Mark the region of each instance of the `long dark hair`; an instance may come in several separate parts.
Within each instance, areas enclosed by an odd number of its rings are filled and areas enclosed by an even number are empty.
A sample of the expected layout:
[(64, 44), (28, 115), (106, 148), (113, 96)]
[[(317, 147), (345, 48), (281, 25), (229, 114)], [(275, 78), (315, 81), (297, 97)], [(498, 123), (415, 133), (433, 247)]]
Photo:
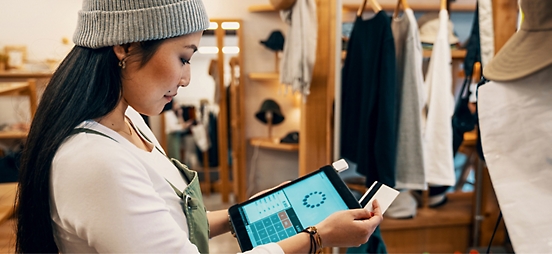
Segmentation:
[[(44, 92), (31, 125), (30, 131), (23, 150), (16, 206), (17, 226), (16, 253), (57, 253), (59, 248), (55, 245), (50, 208), (50, 183), (51, 165), (56, 152), (63, 142), (77, 125), (86, 120), (100, 118), (113, 110), (121, 99), (122, 91), (121, 81), (122, 77), (117, 57), (114, 52), (112, 47), (107, 47), (96, 49), (75, 46), (63, 61), (53, 75)], [(157, 40), (140, 43), (140, 47), (128, 54), (137, 55), (141, 66), (148, 62), (156, 51), (161, 42)]]

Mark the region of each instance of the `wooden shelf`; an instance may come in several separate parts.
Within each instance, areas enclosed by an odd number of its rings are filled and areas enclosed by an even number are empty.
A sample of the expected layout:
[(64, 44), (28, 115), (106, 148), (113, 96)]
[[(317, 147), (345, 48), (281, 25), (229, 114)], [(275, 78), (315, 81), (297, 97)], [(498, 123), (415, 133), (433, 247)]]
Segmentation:
[(448, 202), (442, 206), (437, 208), (419, 208), (415, 217), (411, 219), (394, 219), (386, 217), (380, 225), (381, 233), (386, 243), (387, 250), (391, 253), (451, 253), (461, 250), (466, 250), (469, 246), (469, 242), (473, 221), (473, 193), (469, 192), (456, 192), (447, 194)]
[(0, 71), (0, 78), (27, 79), (33, 78), (38, 79), (46, 78), (47, 79), (51, 78), (51, 77), (53, 73), (51, 72), (35, 72), (23, 70), (11, 70), (7, 71)]
[(250, 72), (249, 77), (251, 80), (262, 81), (270, 81), (279, 80), (279, 73), (278, 73), (272, 72), (274, 73), (251, 73)]
[(0, 139), (22, 139), (26, 138), (28, 133), (27, 132), (17, 131), (0, 131)]
[[(409, 6), (413, 11), (440, 11), (440, 4), (436, 0), (434, 4), (420, 3), (410, 3)], [(461, 2), (451, 2), (450, 7), (450, 11), (457, 11), (462, 12), (462, 11), (466, 12), (475, 10), (475, 2), (469, 2), (463, 1)], [(343, 4), (343, 12), (357, 12), (359, 8), (359, 4)], [(380, 3), (382, 9), (386, 11), (394, 11), (396, 4), (390, 4)], [(367, 3), (365, 10), (368, 11), (373, 11), (370, 5)]]
[(265, 5), (253, 5), (248, 7), (248, 11), (251, 12), (274, 12), (276, 11), (274, 7), (271, 5), (267, 4)]
[(28, 88), (28, 83), (26, 82), (12, 82), (8, 83), (0, 82), (0, 95), (16, 95), (27, 90)]
[[(464, 49), (454, 49), (450, 51), (450, 56), (455, 60), (463, 60), (466, 56), (466, 52), (468, 52)], [(423, 57), (426, 58), (430, 58), (431, 56), (431, 50), (429, 49), (424, 49), (423, 53)], [(343, 50), (341, 53), (341, 59), (344, 60), (347, 55), (347, 51)]]
[[(452, 49), (451, 51), (451, 55), (452, 59), (459, 60), (464, 59), (466, 55), (467, 51), (466, 49)], [(423, 57), (426, 58), (430, 58), (432, 53), (432, 50), (428, 49), (423, 49)]]
[(299, 144), (283, 143), (279, 143), (279, 141), (274, 139), (264, 138), (251, 138), (249, 143), (253, 146), (258, 146), (263, 148), (270, 149), (286, 151), (298, 151), (299, 149)]
[[(469, 2), (451, 2), (450, 11), (464, 12), (475, 11), (475, 3)], [(428, 4), (420, 3), (416, 4), (416, 3), (409, 4), (411, 9), (415, 11), (440, 11), (440, 5), (436, 0), (435, 4)], [(276, 10), (271, 4), (267, 4), (265, 5), (253, 5), (248, 7), (248, 12), (275, 12)], [(360, 6), (357, 4), (343, 4), (343, 12), (356, 12)], [(396, 4), (381, 4), (382, 9), (386, 11), (394, 11)], [(366, 10), (372, 11), (371, 7), (367, 3)]]
[[(28, 82), (0, 82), (0, 96), (28, 96), (30, 104), (31, 118), (33, 117), (37, 107), (36, 84), (36, 80), (32, 79), (29, 79)], [(0, 131), (0, 139), (23, 139), (27, 137), (27, 131), (17, 131), (9, 130), (7, 131)]]
[[(464, 49), (452, 49), (451, 52), (451, 58), (455, 60), (461, 60), (465, 58), (467, 51)], [(432, 50), (426, 49), (424, 49), (423, 52), (423, 57), (426, 58), (430, 58), (431, 56)], [(346, 51), (342, 51), (342, 59), (344, 60), (346, 56), (347, 52)]]

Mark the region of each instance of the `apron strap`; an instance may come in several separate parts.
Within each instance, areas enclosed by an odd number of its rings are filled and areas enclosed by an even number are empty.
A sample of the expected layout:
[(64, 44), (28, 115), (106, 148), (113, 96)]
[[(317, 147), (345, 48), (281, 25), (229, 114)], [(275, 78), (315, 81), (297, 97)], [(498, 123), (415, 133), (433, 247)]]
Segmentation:
[(86, 128), (74, 128), (70, 134), (71, 135), (73, 135), (84, 132), (85, 133), (95, 134), (106, 137), (116, 142), (119, 142), (117, 141), (111, 137), (105, 134), (98, 131)]
[[(70, 134), (70, 135), (74, 135), (80, 133), (87, 133), (99, 135), (110, 139), (118, 143), (120, 143), (118, 141), (111, 137), (101, 132), (92, 129), (84, 128), (75, 128)], [(178, 196), (178, 197), (183, 198), (183, 192), (181, 191), (172, 184), (169, 180), (165, 179), (170, 185)], [(184, 172), (179, 168), (177, 167), (181, 174), (185, 177), (188, 182), (192, 182), (191, 181), (185, 172)], [(149, 142), (153, 144), (141, 130), (136, 127), (136, 128), (145, 139)], [(168, 159), (172, 162), (170, 158), (160, 149), (156, 146), (154, 145), (155, 148)]]
[[(188, 183), (192, 181), (191, 177), (188, 174), (188, 173), (183, 170), (179, 167), (177, 167), (177, 168), (187, 181)], [(166, 158), (174, 164), (173, 159), (172, 159), (158, 147), (154, 145), (155, 149), (157, 149), (161, 154), (165, 155)], [(153, 144), (153, 142), (149, 139), (147, 137), (140, 129), (136, 127), (136, 130), (149, 142)], [(175, 187), (169, 182), (174, 189)], [(181, 191), (180, 193), (182, 193)]]

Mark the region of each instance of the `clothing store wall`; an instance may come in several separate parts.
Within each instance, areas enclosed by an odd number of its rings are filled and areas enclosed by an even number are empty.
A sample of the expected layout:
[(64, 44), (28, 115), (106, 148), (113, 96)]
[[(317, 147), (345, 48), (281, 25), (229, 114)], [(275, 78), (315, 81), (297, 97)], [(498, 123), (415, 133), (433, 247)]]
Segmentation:
[[(43, 1), (39, 0), (22, 0), (18, 1), (2, 1), (0, 8), (0, 43), (0, 50), (6, 45), (27, 45), (29, 67), (33, 68), (31, 63), (42, 64), (48, 59), (60, 60), (69, 52), (73, 45), (72, 36), (76, 25), (77, 17), (76, 13), (81, 7), (82, 2), (78, 0)], [(248, 11), (248, 6), (269, 4), (268, 0), (230, 0), (226, 1), (212, 0), (203, 0), (210, 18), (231, 19), (242, 19), (243, 40), (242, 44), (243, 62), (242, 66), (244, 75), (253, 72), (274, 72), (274, 52), (268, 50), (258, 42), (267, 38), (271, 31), (278, 29), (284, 30), (285, 26), (277, 12), (259, 13), (252, 13)], [(245, 77), (245, 128), (246, 138), (267, 136), (267, 127), (253, 116), (265, 99), (271, 98), (277, 101), (286, 116), (286, 120), (282, 123), (273, 127), (272, 133), (273, 137), (282, 137), (292, 130), (299, 130), (299, 106), (294, 98), (289, 95), (280, 95), (277, 84), (252, 83), (249, 79)], [(257, 169), (258, 175), (277, 175), (273, 177), (262, 177), (258, 179), (257, 188), (266, 188), (297, 176), (298, 166), (298, 156), (296, 152), (282, 152), (259, 149), (258, 158), (263, 163), (257, 163)], [(27, 112), (28, 105), (19, 101), (10, 100), (3, 102), (0, 97), (0, 124), (13, 122), (16, 115), (15, 110)], [(179, 96), (201, 89), (202, 84), (213, 84), (212, 78), (208, 74), (208, 68), (197, 70), (193, 68), (190, 89), (184, 88), (179, 92)], [(153, 122), (152, 129), (156, 134), (160, 134), (160, 124)], [(247, 164), (251, 166), (252, 149), (248, 149)], [(201, 60), (196, 63), (192, 57), (192, 68), (200, 64)], [(63, 37), (70, 41), (67, 45), (62, 43)], [(274, 174), (274, 169), (278, 170), (279, 174)]]

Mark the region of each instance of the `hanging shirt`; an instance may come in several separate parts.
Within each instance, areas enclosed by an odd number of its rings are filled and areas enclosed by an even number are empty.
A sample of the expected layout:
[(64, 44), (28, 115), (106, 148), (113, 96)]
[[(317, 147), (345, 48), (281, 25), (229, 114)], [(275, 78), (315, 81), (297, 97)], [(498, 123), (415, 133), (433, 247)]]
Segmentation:
[(349, 41), (347, 55), (343, 66), (342, 83), (341, 134), (341, 156), (347, 159), (357, 163), (357, 171), (361, 174), (366, 176), (366, 185), (370, 186), (376, 180), (390, 186), (395, 186), (395, 171), (397, 136), (397, 92), (395, 78), (395, 51), (393, 38), (390, 25), (390, 19), (384, 11), (380, 11), (372, 19), (364, 20), (360, 17), (356, 18)]
[(398, 135), (396, 173), (396, 183), (395, 188), (418, 189), (425, 189), (426, 185), (424, 167), (424, 162), (422, 140), (422, 130), (421, 126), (423, 102), (423, 73), (422, 69), (423, 53), (416, 20), (412, 9), (404, 9), (404, 16), (394, 18), (391, 26), (395, 43), (396, 57), (396, 63), (398, 99)]
[(451, 118), (454, 111), (454, 101), (452, 93), (452, 83), (451, 64), (452, 60), (448, 35), (449, 34), (448, 27), (449, 18), (446, 10), (441, 10), (439, 14), (439, 20), (440, 24), (436, 39), (433, 47), (425, 82), (425, 92), (427, 96), (426, 107), (426, 116), (424, 130), (424, 152), (426, 157), (425, 164), (428, 184), (448, 186), (453, 186), (455, 183), (455, 176), (453, 160), (452, 127)]
[(280, 68), (280, 83), (292, 89), (293, 92), (298, 91), (305, 97), (310, 93), (310, 84), (312, 81), (312, 76), (316, 57), (317, 35), (317, 29), (316, 2), (313, 0), (298, 1), (290, 10), (281, 10), (281, 17), (288, 26), (287, 37), (284, 42), (283, 56)]
[(480, 40), (481, 56), (482, 66), (486, 66), (489, 61), (491, 60), (495, 53), (494, 46), (493, 14), (492, 5), (491, 0), (477, 0), (478, 7), (479, 31)]

